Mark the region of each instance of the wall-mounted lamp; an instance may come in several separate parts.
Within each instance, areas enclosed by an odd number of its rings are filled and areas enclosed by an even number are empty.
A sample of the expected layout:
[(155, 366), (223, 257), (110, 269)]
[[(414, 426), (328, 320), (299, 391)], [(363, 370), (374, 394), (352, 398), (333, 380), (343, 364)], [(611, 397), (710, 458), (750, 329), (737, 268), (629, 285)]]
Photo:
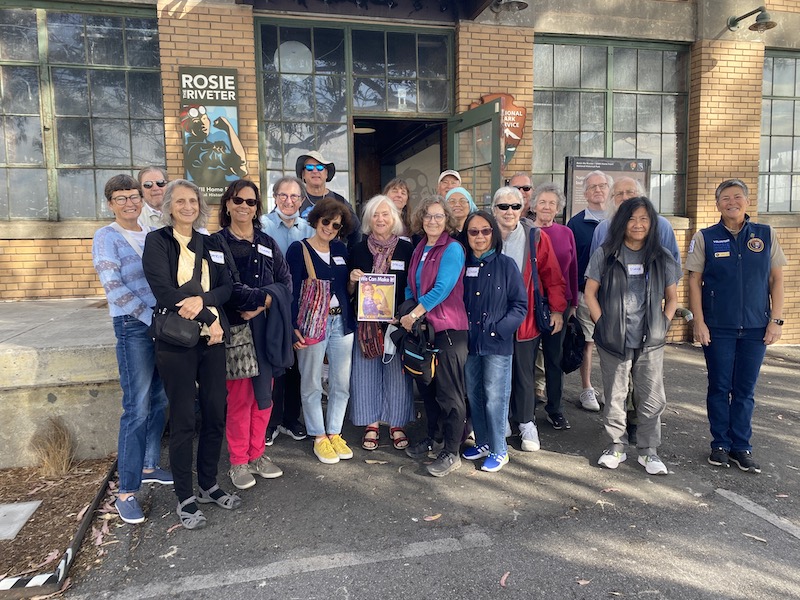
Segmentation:
[(366, 122), (355, 122), (353, 132), (355, 134), (372, 134), (376, 132), (376, 130), (370, 123)]
[(491, 10), (496, 13), (505, 12), (517, 12), (525, 9), (528, 7), (528, 3), (521, 0), (495, 0), (490, 6)]
[(739, 28), (739, 23), (743, 20), (757, 13), (759, 13), (754, 23), (749, 28), (750, 31), (762, 32), (777, 26), (777, 22), (773, 21), (766, 10), (765, 6), (761, 6), (756, 9), (745, 14), (739, 17), (731, 16), (727, 22), (727, 26), (730, 31), (737, 31)]

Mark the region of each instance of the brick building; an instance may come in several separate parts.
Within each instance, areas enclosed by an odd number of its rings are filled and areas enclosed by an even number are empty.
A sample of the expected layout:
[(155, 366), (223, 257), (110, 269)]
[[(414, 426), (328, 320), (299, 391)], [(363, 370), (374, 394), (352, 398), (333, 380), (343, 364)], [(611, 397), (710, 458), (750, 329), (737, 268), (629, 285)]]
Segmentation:
[[(564, 156), (651, 158), (650, 196), (672, 223), (684, 253), (693, 232), (718, 220), (712, 192), (720, 180), (737, 175), (751, 186), (751, 216), (776, 227), (788, 257), (784, 343), (800, 343), (800, 294), (797, 290), (800, 215), (800, 0), (782, 0), (766, 3), (774, 29), (750, 31), (755, 14), (730, 31), (727, 20), (757, 8), (745, 0), (530, 0), (526, 9), (508, 12), (498, 0), (257, 0), (239, 3), (221, 0), (87, 2), (0, 2), (0, 123), (5, 143), (0, 149), (0, 300), (102, 295), (90, 260), (91, 235), (110, 218), (102, 199), (102, 184), (112, 173), (136, 171), (146, 164), (166, 164), (171, 177), (185, 176), (180, 69), (188, 67), (235, 69), (238, 88), (238, 133), (247, 158), (248, 175), (265, 189), (282, 174), (293, 172), (296, 156), (316, 147), (336, 162), (337, 176), (329, 186), (359, 205), (398, 173), (411, 180), (418, 195), (434, 186), (437, 171), (450, 165), (465, 170), (477, 198), (483, 198), (496, 183), (518, 171), (533, 172), (534, 183), (564, 180)], [(485, 145), (492, 127), (469, 106), (491, 93), (509, 93), (528, 115), (517, 150), (501, 173), (496, 145)], [(672, 332), (675, 340), (687, 337), (685, 325)], [(686, 304), (685, 280), (680, 299)]]

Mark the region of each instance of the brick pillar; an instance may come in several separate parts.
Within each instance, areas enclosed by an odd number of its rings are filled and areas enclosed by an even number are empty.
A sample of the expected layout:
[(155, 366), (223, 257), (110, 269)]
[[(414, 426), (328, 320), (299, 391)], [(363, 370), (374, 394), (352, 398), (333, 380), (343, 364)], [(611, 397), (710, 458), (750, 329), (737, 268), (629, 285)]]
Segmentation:
[(528, 28), (487, 25), (462, 20), (458, 26), (456, 40), (456, 106), (458, 112), (465, 111), (471, 103), (477, 101), (484, 95), (492, 93), (508, 93), (514, 96), (516, 104), (523, 106), (528, 110), (523, 135), (512, 162), (505, 169), (506, 177), (517, 171), (531, 172), (532, 166), (533, 73), (533, 30)]
[(764, 44), (735, 41), (701, 40), (692, 47), (689, 119), (687, 201), (687, 214), (695, 231), (717, 222), (719, 217), (714, 198), (714, 190), (723, 179), (734, 177), (742, 178), (750, 189), (750, 205), (748, 212), (752, 215), (757, 211), (757, 192), (761, 122), (762, 77), (764, 54)]

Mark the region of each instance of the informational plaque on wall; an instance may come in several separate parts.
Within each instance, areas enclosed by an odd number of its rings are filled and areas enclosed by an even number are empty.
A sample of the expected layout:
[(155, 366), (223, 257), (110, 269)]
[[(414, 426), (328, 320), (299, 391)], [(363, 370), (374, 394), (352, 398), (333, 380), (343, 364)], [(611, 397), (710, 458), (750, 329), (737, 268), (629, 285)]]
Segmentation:
[(565, 174), (565, 183), (564, 187), (567, 200), (565, 221), (586, 208), (587, 204), (584, 194), (584, 179), (594, 171), (600, 171), (614, 179), (624, 176), (629, 177), (640, 183), (647, 197), (650, 193), (650, 183), (651, 159), (602, 158), (592, 157), (566, 157)]

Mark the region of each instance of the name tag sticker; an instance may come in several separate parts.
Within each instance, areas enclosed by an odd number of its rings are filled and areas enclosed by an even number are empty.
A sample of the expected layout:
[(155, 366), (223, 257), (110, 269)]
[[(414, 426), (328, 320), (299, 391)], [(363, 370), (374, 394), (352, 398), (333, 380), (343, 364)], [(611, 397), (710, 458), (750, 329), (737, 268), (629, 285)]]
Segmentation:
[(225, 264), (224, 253), (220, 251), (216, 251), (210, 250), (209, 253), (211, 258), (214, 263), (219, 264)]
[(479, 267), (475, 266), (470, 266), (472, 267), (467, 267), (466, 272), (466, 276), (469, 277), (477, 277), (479, 273)]
[(404, 271), (405, 269), (405, 261), (399, 260), (392, 260), (391, 263), (390, 270)]
[(342, 266), (346, 264), (346, 263), (344, 258), (340, 256), (334, 256), (333, 258), (334, 264)]
[(642, 264), (629, 264), (628, 267), (628, 275), (644, 275), (644, 268)]
[(258, 244), (257, 248), (259, 253), (268, 257), (272, 259), (273, 255), (272, 249), (265, 246), (261, 244)]

